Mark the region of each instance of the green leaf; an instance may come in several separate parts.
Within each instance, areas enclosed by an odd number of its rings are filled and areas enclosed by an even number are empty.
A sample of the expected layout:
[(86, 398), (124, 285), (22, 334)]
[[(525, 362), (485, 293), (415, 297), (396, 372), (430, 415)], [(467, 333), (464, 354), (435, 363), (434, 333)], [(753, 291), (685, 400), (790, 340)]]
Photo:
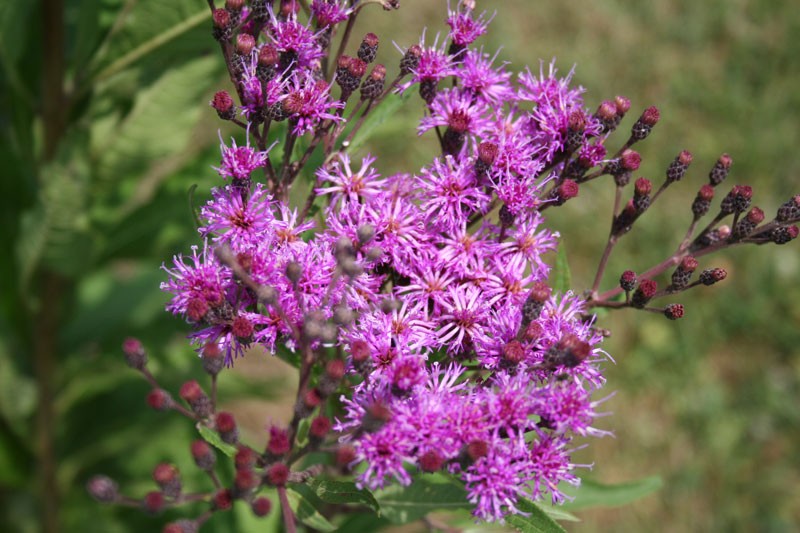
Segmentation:
[(402, 524), (415, 521), (434, 511), (461, 509), (468, 509), (473, 506), (468, 502), (466, 491), (462, 487), (450, 482), (440, 483), (430, 481), (424, 478), (417, 478), (407, 487), (394, 485), (374, 494), (380, 506), (382, 516), (396, 524)]
[(203, 422), (198, 422), (196, 426), (200, 434), (204, 440), (224, 453), (227, 457), (233, 457), (236, 453), (238, 449), (234, 446), (223, 442), (218, 433), (202, 423)]
[(556, 258), (550, 277), (552, 281), (552, 286), (555, 293), (562, 294), (566, 293), (571, 287), (571, 275), (567, 259), (566, 249), (562, 240), (558, 247)]
[(620, 484), (608, 485), (589, 480), (582, 479), (580, 487), (564, 486), (563, 492), (576, 498), (571, 502), (566, 503), (561, 506), (569, 511), (595, 507), (616, 507), (628, 504), (658, 491), (664, 484), (659, 476), (651, 476), (640, 480)]
[(120, 11), (111, 31), (92, 60), (92, 69), (95, 73), (88, 85), (93, 86), (119, 73), (143, 58), (169, 44), (177, 38), (210, 19), (210, 12), (207, 2), (200, 0), (172, 0), (168, 2), (130, 2)]
[(290, 505), (298, 519), (308, 526), (322, 532), (328, 532), (335, 531), (336, 527), (332, 524), (319, 512), (318, 508), (322, 503), (308, 486), (302, 485), (290, 485), (287, 491), (287, 495)]
[(410, 93), (407, 92), (401, 95), (395, 94), (390, 94), (376, 107), (370, 110), (362, 125), (350, 143), (348, 149), (351, 153), (355, 153), (375, 132), (379, 127), (396, 113), (410, 97)]
[(565, 531), (546, 511), (543, 507), (532, 501), (526, 499), (522, 499), (517, 502), (516, 507), (521, 511), (527, 515), (511, 515), (506, 517), (506, 521), (518, 531), (525, 533), (564, 533)]
[(341, 504), (353, 504), (366, 506), (377, 512), (379, 511), (380, 507), (377, 501), (370, 491), (364, 489), (360, 489), (352, 482), (347, 482), (320, 480), (313, 479), (308, 484), (319, 498), (326, 503)]

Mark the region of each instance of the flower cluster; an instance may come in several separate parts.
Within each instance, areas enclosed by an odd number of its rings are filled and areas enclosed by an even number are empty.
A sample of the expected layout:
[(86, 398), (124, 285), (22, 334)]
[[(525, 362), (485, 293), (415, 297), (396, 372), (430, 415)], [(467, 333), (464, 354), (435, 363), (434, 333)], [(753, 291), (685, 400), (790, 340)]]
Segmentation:
[[(720, 215), (693, 239), (698, 219), (709, 211), (715, 188), (727, 175), (731, 159), (721, 158), (692, 207), (693, 223), (677, 253), (641, 276), (624, 272), (619, 287), (600, 295), (598, 289), (610, 250), (669, 184), (683, 178), (692, 156), (684, 151), (668, 169), (665, 184), (653, 194), (649, 179), (636, 180), (632, 199), (615, 214), (609, 244), (589, 295), (555, 291), (547, 255), (557, 249), (559, 234), (545, 227), (543, 212), (577, 196), (581, 184), (605, 175), (614, 178), (618, 203), (641, 159), (631, 146), (646, 138), (660, 117), (657, 108), (648, 108), (634, 124), (629, 138), (615, 154), (606, 145), (631, 105), (623, 96), (605, 102), (590, 112), (570, 72), (560, 74), (554, 61), (516, 75), (472, 43), (485, 32), (492, 17), (474, 11), (474, 2), (460, 2), (448, 10), (449, 35), (427, 46), (424, 39), (402, 51), (397, 78), (385, 87), (386, 66), (374, 65), (379, 39), (368, 32), (352, 56), (345, 54), (352, 23), (364, 5), (314, 0), (305, 23), (298, 2), (230, 1), (214, 12), (215, 36), (220, 42), (241, 104), (222, 91), (211, 102), (222, 119), (234, 121), (249, 132), (246, 145), (223, 145), (219, 174), (231, 181), (212, 190), (212, 199), (200, 210), (202, 246), (174, 259), (162, 288), (172, 295), (167, 309), (194, 326), (190, 338), (204, 359), (222, 357), (228, 367), (256, 344), (297, 362), (301, 376), (293, 419), (284, 427), (272, 426), (269, 449), (256, 461), (264, 480), (235, 487), (231, 495), (250, 501), (253, 490), (263, 484), (283, 486), (298, 458), (327, 442), (342, 470), (352, 472), (359, 486), (373, 490), (394, 482), (407, 486), (419, 475), (441, 471), (464, 484), (476, 517), (493, 522), (517, 512), (520, 499), (564, 501), (560, 483), (580, 484), (571, 457), (576, 438), (608, 435), (594, 426), (605, 355), (591, 307), (629, 307), (659, 311), (674, 319), (684, 314), (679, 303), (653, 309), (650, 300), (725, 278), (713, 268), (691, 283), (698, 257), (735, 243), (787, 242), (797, 236), (798, 196), (786, 203), (775, 220), (761, 226), (763, 211), (750, 207), (751, 189), (738, 185), (722, 203)], [(409, 172), (384, 176), (374, 155), (353, 158), (347, 151), (365, 116), (384, 100), (417, 86), (426, 109), (416, 132), (439, 143), (441, 155)], [(314, 152), (321, 149), (325, 162), (313, 171), (311, 192), (304, 205), (291, 206), (288, 192)], [(195, 410), (192, 415), (234, 443), (228, 414)], [(660, 292), (651, 278), (678, 264), (670, 286)], [(310, 445), (300, 446), (298, 426), (312, 417)], [(268, 144), (283, 136), (283, 163), (275, 164)], [(335, 54), (331, 39), (346, 21), (344, 38)], [(308, 137), (307, 150), (297, 157), (294, 144), (300, 136)], [(718, 224), (732, 213), (733, 229)], [(611, 299), (625, 291), (625, 301)]]

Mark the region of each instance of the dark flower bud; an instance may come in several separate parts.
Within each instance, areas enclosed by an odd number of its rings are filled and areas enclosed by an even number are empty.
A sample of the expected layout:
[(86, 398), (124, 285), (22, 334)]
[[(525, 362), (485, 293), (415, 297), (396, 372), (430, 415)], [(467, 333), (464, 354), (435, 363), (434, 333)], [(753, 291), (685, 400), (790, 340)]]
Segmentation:
[(420, 97), (427, 103), (425, 104), (431, 105), (437, 94), (438, 90), (438, 80), (434, 79), (422, 79), (419, 84), (419, 91)]
[(98, 475), (91, 478), (87, 483), (87, 491), (94, 499), (101, 503), (110, 503), (116, 500), (119, 494), (117, 485), (111, 478), (102, 475)]
[(524, 330), (523, 335), (523, 339), (529, 342), (532, 342), (538, 339), (543, 334), (544, 330), (540, 324), (536, 322), (531, 322)]
[(773, 229), (770, 235), (770, 238), (773, 243), (780, 245), (786, 244), (798, 237), (798, 227), (794, 225), (789, 226), (779, 226)]
[(164, 495), (161, 492), (153, 491), (146, 494), (142, 503), (144, 509), (147, 513), (155, 515), (159, 513), (163, 510), (165, 503)]
[(336, 325), (345, 326), (351, 324), (355, 318), (355, 314), (353, 310), (348, 307), (344, 304), (335, 307), (333, 313), (332, 320)]
[(212, 12), (213, 28), (213, 36), (216, 40), (221, 42), (228, 41), (232, 35), (231, 30), (232, 22), (230, 13), (224, 9), (216, 9)]
[(740, 213), (744, 211), (749, 207), (752, 196), (752, 187), (745, 185), (736, 185), (731, 190), (727, 196), (721, 201), (720, 209), (723, 214)]
[(709, 181), (712, 186), (717, 186), (725, 180), (729, 172), (732, 163), (732, 159), (728, 154), (724, 153), (719, 158), (709, 173)]
[(595, 117), (599, 120), (603, 128), (603, 132), (609, 132), (614, 130), (618, 125), (616, 104), (612, 101), (606, 100), (601, 103), (595, 113)]
[(145, 366), (147, 362), (147, 357), (143, 346), (139, 340), (129, 336), (123, 343), (122, 347), (128, 366), (141, 371)]
[(614, 101), (617, 110), (617, 114), (621, 119), (627, 113), (631, 106), (631, 103), (629, 99), (623, 96), (616, 96)]
[(265, 285), (258, 288), (257, 295), (259, 302), (265, 305), (269, 305), (274, 304), (277, 299), (277, 293), (275, 289), (270, 286)]
[(479, 144), (477, 152), (477, 157), (475, 161), (475, 168), (476, 174), (480, 177), (484, 176), (484, 174), (490, 170), (498, 152), (498, 147), (495, 143), (484, 141)]
[(635, 142), (643, 140), (649, 135), (653, 127), (660, 120), (660, 114), (658, 110), (654, 105), (645, 110), (633, 126), (631, 130), (631, 142)]
[(635, 290), (631, 299), (631, 306), (638, 308), (644, 308), (646, 304), (650, 301), (657, 291), (657, 284), (654, 280), (645, 279), (640, 281), (639, 285), (636, 290)]
[(232, 496), (239, 498), (243, 497), (260, 485), (260, 479), (252, 469), (242, 469), (235, 472)]
[(711, 202), (714, 196), (714, 188), (710, 185), (706, 184), (701, 187), (691, 207), (693, 215), (697, 219), (707, 214), (710, 208)]
[(584, 138), (584, 134), (587, 124), (587, 118), (581, 110), (576, 110), (571, 112), (568, 118), (568, 123), (564, 145), (564, 151), (568, 152), (572, 152), (579, 148), (583, 144)]
[(374, 246), (369, 249), (366, 254), (366, 259), (371, 262), (379, 260), (383, 255), (383, 251), (380, 247)]
[(212, 408), (211, 401), (196, 380), (191, 380), (182, 385), (179, 393), (180, 397), (186, 401), (196, 415), (202, 418), (208, 417), (212, 412)]
[(165, 463), (161, 463), (155, 467), (152, 476), (154, 480), (167, 498), (174, 499), (180, 495), (181, 489), (181, 482), (178, 468), (173, 465)]
[(684, 315), (684, 306), (680, 304), (675, 303), (667, 305), (664, 311), (664, 315), (671, 320), (676, 320), (682, 318)]
[(271, 44), (264, 44), (259, 50), (256, 71), (257, 78), (261, 81), (265, 83), (273, 78), (276, 73), (276, 66), (278, 65), (280, 58), (280, 54), (276, 47)]
[(377, 63), (371, 72), (361, 85), (360, 94), (362, 100), (374, 99), (379, 97), (382, 93), (384, 89), (385, 83), (386, 69), (384, 65)]
[(650, 193), (652, 189), (652, 183), (647, 178), (641, 177), (634, 183), (634, 189), (633, 206), (637, 213), (640, 213), (646, 210), (650, 204)]
[(326, 364), (325, 371), (325, 375), (330, 379), (336, 381), (340, 380), (344, 377), (345, 371), (345, 365), (343, 361), (339, 359), (335, 359), (330, 361)]
[(358, 56), (363, 62), (370, 63), (376, 59), (379, 42), (378, 36), (373, 33), (368, 33), (364, 36), (357, 53)]
[(720, 268), (715, 268), (711, 269), (707, 269), (702, 272), (699, 277), (699, 281), (704, 285), (709, 286), (723, 280), (727, 277), (727, 273), (724, 269)]
[(525, 359), (525, 351), (521, 343), (515, 339), (503, 345), (502, 352), (503, 359), (508, 365), (512, 367), (517, 365)]
[(219, 117), (224, 120), (230, 120), (234, 118), (236, 113), (236, 109), (232, 98), (227, 91), (218, 91), (214, 96), (210, 104), (216, 111)]
[(369, 346), (366, 342), (360, 339), (357, 339), (351, 343), (350, 349), (351, 357), (351, 361), (354, 368), (360, 373), (366, 372), (369, 368), (372, 361)]
[(792, 198), (780, 206), (775, 217), (778, 222), (792, 222), (800, 219), (800, 195), (797, 195)]
[(539, 317), (546, 301), (551, 297), (552, 289), (545, 283), (540, 281), (534, 283), (527, 297), (522, 309), (522, 320), (524, 324), (532, 322)]
[(367, 243), (374, 237), (375, 233), (375, 229), (373, 225), (367, 223), (359, 226), (356, 231), (356, 235), (359, 242), (362, 245)]
[(693, 158), (691, 153), (683, 149), (680, 153), (668, 167), (666, 173), (666, 179), (667, 183), (673, 183), (682, 179), (691, 163)]
[(245, 0), (225, 0), (225, 8), (230, 11), (240, 11), (244, 8)]
[(322, 441), (331, 429), (332, 425), (329, 419), (324, 416), (318, 416), (312, 420), (309, 430), (309, 435), (312, 440), (316, 440), (318, 442)]
[(640, 166), (641, 162), (641, 155), (634, 150), (626, 149), (621, 155), (619, 160), (620, 166), (623, 170), (629, 171), (633, 171), (637, 170)]
[(168, 392), (162, 389), (152, 389), (147, 397), (147, 402), (150, 407), (158, 411), (163, 411), (169, 409), (174, 405), (174, 401)]
[(268, 515), (272, 507), (271, 500), (263, 496), (255, 498), (250, 505), (255, 516), (260, 517), (264, 517)]
[(289, 261), (285, 268), (285, 273), (288, 279), (294, 284), (298, 283), (303, 273), (303, 269), (301, 265), (296, 261)]
[(605, 166), (604, 171), (613, 176), (616, 185), (622, 187), (629, 183), (631, 174), (640, 167), (641, 161), (641, 157), (639, 153), (633, 150), (627, 149), (621, 154), (620, 158), (611, 162)]
[(195, 298), (197, 297), (189, 299), (186, 309), (186, 315), (189, 320), (196, 323), (201, 322), (206, 316), (209, 310), (209, 303), (203, 298)]
[(319, 406), (322, 401), (321, 395), (316, 388), (312, 388), (303, 395), (302, 400), (304, 407), (310, 411)]
[(379, 430), (387, 422), (392, 419), (392, 414), (389, 408), (384, 404), (378, 401), (368, 407), (362, 421), (363, 430), (368, 433), (372, 433)]
[(228, 510), (232, 507), (233, 501), (233, 495), (229, 489), (222, 489), (217, 492), (214, 496), (212, 500), (212, 509), (223, 511)]
[(765, 218), (764, 212), (758, 207), (753, 207), (744, 218), (739, 221), (733, 229), (733, 236), (738, 239), (745, 237), (752, 233), (755, 229)]
[(544, 361), (547, 367), (554, 369), (558, 366), (564, 366), (568, 368), (574, 368), (586, 359), (591, 353), (591, 347), (587, 342), (583, 341), (575, 334), (570, 333), (563, 336), (557, 343), (552, 346), (545, 355)]
[(254, 325), (249, 319), (243, 316), (237, 316), (232, 323), (231, 330), (236, 337), (243, 340), (247, 340), (251, 338), (254, 332)]
[(253, 469), (256, 463), (256, 453), (250, 448), (240, 444), (234, 457), (234, 462), (236, 470), (248, 470)]
[(290, 451), (291, 447), (288, 430), (272, 425), (269, 429), (270, 438), (266, 449), (268, 453), (275, 457), (279, 457), (284, 455)]
[(289, 469), (284, 463), (275, 463), (268, 468), (265, 478), (270, 485), (278, 487), (285, 486), (289, 476)]
[(203, 440), (198, 439), (192, 442), (191, 447), (191, 453), (196, 465), (201, 469), (207, 471), (212, 469), (216, 461), (216, 457), (214, 452), (209, 444)]
[(199, 526), (197, 522), (193, 520), (183, 519), (174, 522), (169, 523), (162, 529), (162, 533), (197, 533)]
[(228, 412), (220, 412), (216, 414), (215, 422), (216, 428), (223, 442), (230, 444), (235, 444), (238, 440), (238, 429), (233, 415)]
[(504, 203), (501, 207), (499, 211), (499, 218), (501, 225), (507, 228), (508, 227), (512, 226), (515, 220), (515, 216), (513, 212), (508, 208), (507, 204)]
[(399, 67), (401, 76), (405, 76), (418, 68), (423, 49), (418, 45), (412, 45), (407, 50), (400, 62), (400, 66)]
[(668, 290), (673, 291), (681, 290), (686, 287), (691, 279), (692, 274), (696, 270), (698, 263), (696, 259), (692, 256), (685, 256), (672, 275), (672, 283)]
[(474, 462), (488, 455), (489, 450), (488, 443), (483, 440), (473, 440), (467, 444), (466, 449), (466, 456)]
[(420, 469), (424, 472), (431, 473), (439, 471), (445, 463), (444, 458), (436, 450), (429, 450), (422, 455), (419, 459), (419, 463)]
[(570, 179), (566, 179), (555, 189), (553, 197), (555, 205), (561, 205), (570, 199), (578, 196), (579, 190), (579, 184), (575, 181)]
[(240, 33), (236, 39), (236, 52), (242, 56), (249, 56), (255, 46), (255, 40), (253, 36), (249, 34), (245, 33)]
[(629, 292), (633, 290), (636, 284), (637, 280), (637, 275), (632, 270), (628, 270), (623, 272), (620, 278), (620, 286), (624, 291)]
[(352, 445), (344, 444), (339, 446), (336, 450), (335, 455), (335, 459), (336, 463), (340, 468), (345, 469), (349, 469), (351, 464), (356, 460), (356, 452)]
[(215, 376), (219, 374), (224, 366), (224, 356), (219, 346), (216, 342), (212, 342), (205, 345), (202, 350), (202, 363), (204, 371), (210, 375)]

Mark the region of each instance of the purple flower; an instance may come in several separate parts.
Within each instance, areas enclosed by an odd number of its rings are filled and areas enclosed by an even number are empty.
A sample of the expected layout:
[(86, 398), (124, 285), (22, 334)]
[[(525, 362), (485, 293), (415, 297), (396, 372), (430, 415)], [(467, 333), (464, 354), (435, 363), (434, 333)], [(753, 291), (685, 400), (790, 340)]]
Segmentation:
[(486, 19), (486, 12), (481, 13), (477, 18), (473, 18), (472, 8), (465, 5), (463, 1), (459, 0), (455, 10), (451, 9), (449, 0), (448, 1), (448, 13), (447, 24), (451, 27), (450, 36), (451, 41), (460, 47), (464, 47), (474, 42), (477, 38), (486, 33), (488, 25), (495, 15)]
[(363, 157), (360, 170), (355, 174), (351, 168), (350, 157), (346, 154), (341, 154), (338, 161), (334, 162), (331, 168), (323, 166), (317, 172), (317, 183), (322, 184), (328, 183), (328, 187), (320, 187), (316, 189), (316, 194), (332, 194), (332, 206), (341, 203), (357, 203), (361, 200), (367, 200), (377, 195), (381, 190), (380, 175), (371, 167), (376, 158), (369, 155)]
[(270, 23), (267, 29), (269, 35), (278, 51), (281, 52), (283, 68), (289, 67), (289, 63), (294, 62), (299, 69), (304, 69), (315, 66), (317, 61), (324, 57), (324, 52), (319, 45), (315, 35), (308, 27), (300, 24), (293, 15), (285, 20), (279, 20), (270, 7)]
[(292, 77), (283, 102), (283, 107), (289, 115), (292, 126), (292, 133), (299, 136), (311, 131), (324, 119), (328, 119), (334, 122), (340, 122), (343, 118), (329, 111), (345, 107), (344, 102), (333, 100), (330, 95), (330, 85), (324, 81), (318, 80), (307, 70), (302, 73), (296, 72)]
[(231, 147), (227, 147), (222, 140), (220, 134), (220, 148), (222, 155), (222, 159), (220, 167), (214, 167), (220, 175), (226, 178), (229, 177), (235, 180), (248, 180), (252, 172), (256, 169), (264, 166), (267, 161), (267, 151), (256, 151), (249, 145), (249, 141), (243, 146), (237, 146), (235, 139), (232, 139)]
[(340, 2), (325, 0), (314, 0), (310, 8), (313, 15), (317, 22), (318, 27), (325, 28), (332, 26), (344, 21), (349, 17), (353, 10), (346, 7), (346, 0)]
[(445, 126), (456, 133), (463, 134), (479, 135), (491, 126), (491, 121), (487, 118), (488, 108), (481, 100), (477, 100), (470, 94), (454, 89), (440, 91), (434, 99), (430, 107), (432, 113), (422, 119), (417, 129), (419, 135), (438, 126)]
[(469, 215), (488, 204), (489, 199), (485, 192), (477, 186), (472, 165), (465, 164), (464, 159), (458, 160), (449, 155), (443, 160), (438, 158), (434, 160), (430, 167), (423, 169), (417, 180), (419, 187), (417, 194), (421, 201), (421, 207), (427, 218), (429, 223), (438, 228), (447, 231), (464, 225)]
[(266, 193), (262, 184), (257, 183), (248, 196), (245, 189), (233, 186), (212, 189), (213, 200), (209, 201), (201, 210), (201, 215), (205, 220), (205, 225), (200, 228), (200, 232), (204, 237), (213, 236), (213, 240), (218, 243), (230, 243), (234, 250), (257, 246), (260, 241), (270, 241), (274, 219), (270, 204), (270, 195)]
[(468, 50), (463, 56), (458, 68), (458, 77), (464, 90), (493, 105), (501, 105), (506, 102), (511, 103), (516, 101), (516, 92), (509, 82), (511, 74), (505, 71), (502, 65), (498, 67), (491, 66), (497, 56), (491, 58), (486, 54), (476, 50)]

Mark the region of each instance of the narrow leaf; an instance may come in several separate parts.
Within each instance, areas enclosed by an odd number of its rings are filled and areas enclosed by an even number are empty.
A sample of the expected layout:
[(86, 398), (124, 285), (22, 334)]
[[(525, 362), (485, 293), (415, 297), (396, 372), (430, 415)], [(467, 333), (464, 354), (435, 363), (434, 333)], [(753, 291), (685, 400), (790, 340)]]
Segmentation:
[(525, 514), (510, 515), (505, 520), (518, 531), (525, 533), (564, 533), (565, 531), (545, 510), (541, 505), (529, 500), (524, 499), (517, 502), (516, 507)]
[(380, 508), (379, 504), (371, 492), (365, 489), (360, 489), (352, 482), (327, 481), (311, 480), (308, 484), (323, 502), (337, 504), (351, 504), (364, 505), (372, 509), (377, 512)]
[(552, 281), (552, 286), (555, 293), (562, 294), (566, 293), (571, 287), (571, 275), (567, 259), (566, 249), (562, 240), (559, 244), (555, 262), (550, 278)]
[(409, 98), (409, 92), (402, 95), (390, 94), (376, 107), (370, 110), (362, 125), (352, 140), (348, 148), (350, 152), (354, 153), (372, 136), (379, 127), (396, 113)]
[(423, 479), (417, 478), (408, 488), (396, 485), (375, 493), (375, 497), (380, 505), (381, 515), (396, 524), (408, 523), (419, 519), (431, 512), (444, 510), (467, 509), (473, 507), (468, 501), (466, 491), (461, 487), (451, 483), (436, 483)]
[(658, 491), (664, 484), (659, 476), (651, 476), (638, 480), (621, 484), (607, 485), (589, 480), (583, 479), (579, 487), (565, 487), (563, 492), (572, 495), (575, 499), (571, 502), (565, 503), (562, 507), (571, 511), (595, 507), (616, 507), (628, 504)]
[(309, 487), (302, 485), (293, 485), (288, 487), (287, 494), (290, 505), (298, 519), (309, 527), (322, 532), (330, 532), (336, 530), (336, 527), (332, 524), (321, 514), (317, 508), (321, 503)]
[(196, 426), (200, 434), (204, 440), (224, 453), (227, 457), (232, 457), (236, 454), (237, 450), (235, 446), (223, 442), (218, 433), (202, 423), (203, 422), (198, 422)]

